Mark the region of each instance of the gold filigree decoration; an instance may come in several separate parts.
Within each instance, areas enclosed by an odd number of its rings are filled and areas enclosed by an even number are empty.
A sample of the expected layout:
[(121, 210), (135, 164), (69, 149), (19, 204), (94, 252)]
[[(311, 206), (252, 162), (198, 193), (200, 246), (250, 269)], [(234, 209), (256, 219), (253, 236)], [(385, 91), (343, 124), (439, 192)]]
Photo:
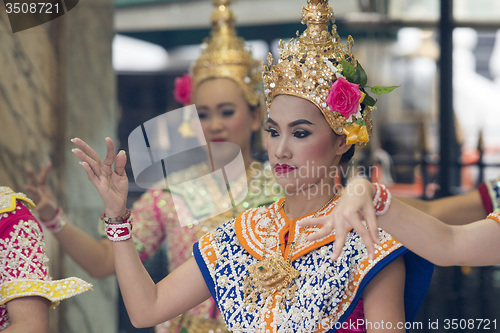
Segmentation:
[[(263, 76), (267, 106), (270, 107), (272, 101), (276, 95), (290, 95), (300, 97), (310, 101), (318, 107), (333, 130), (339, 135), (345, 134), (344, 129), (350, 124), (346, 118), (338, 112), (331, 111), (326, 101), (332, 85), (341, 73), (343, 59), (356, 68), (357, 62), (352, 52), (353, 38), (348, 36), (346, 44), (342, 43), (334, 23), (330, 32), (328, 26), (330, 21), (334, 20), (333, 10), (328, 4), (328, 0), (308, 0), (306, 6), (302, 8), (302, 23), (307, 25), (306, 29), (300, 36), (297, 31), (297, 37), (289, 42), (280, 41), (278, 49), (280, 55), (278, 60), (275, 64), (273, 56), (269, 53)], [(367, 135), (371, 137), (372, 127), (371, 112), (376, 107), (364, 106), (360, 121), (366, 123)], [(358, 141), (359, 145), (366, 144)]]
[(262, 81), (261, 73), (262, 69), (258, 61), (254, 59), (249, 48), (246, 47), (243, 39), (237, 36), (234, 24), (235, 20), (234, 15), (229, 6), (231, 2), (230, 0), (214, 0), (213, 2), (215, 9), (211, 17), (211, 24), (212, 28), (211, 35), (204, 40), (202, 55), (198, 58), (191, 70), (193, 79), (193, 88), (195, 89), (199, 84), (208, 79), (215, 78), (227, 78), (232, 80), (240, 86), (248, 103), (253, 106), (258, 106), (262, 99), (261, 85)]

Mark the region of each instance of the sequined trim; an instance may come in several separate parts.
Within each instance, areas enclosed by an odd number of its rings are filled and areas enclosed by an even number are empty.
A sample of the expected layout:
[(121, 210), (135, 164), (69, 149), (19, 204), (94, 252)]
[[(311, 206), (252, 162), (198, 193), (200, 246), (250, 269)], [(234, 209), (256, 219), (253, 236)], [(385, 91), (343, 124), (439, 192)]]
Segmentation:
[(13, 299), (30, 296), (38, 296), (46, 298), (52, 302), (51, 306), (53, 307), (57, 306), (60, 301), (77, 295), (89, 290), (92, 289), (92, 285), (76, 277), (71, 277), (65, 279), (53, 281), (45, 281), (29, 279), (22, 279), (12, 280), (0, 286), (0, 305), (2, 305)]
[(20, 200), (30, 205), (29, 209), (35, 206), (32, 200), (28, 198), (25, 194), (21, 193), (16, 193), (12, 191), (9, 187), (4, 186), (0, 186), (0, 214), (1, 214), (13, 211), (16, 208), (17, 200)]
[[(284, 236), (288, 233), (288, 242), (296, 242), (292, 259), (294, 260), (312, 250), (318, 248), (335, 240), (335, 235), (332, 234), (312, 242), (306, 241), (306, 237), (318, 231), (322, 226), (305, 227), (299, 228), (297, 225), (298, 222), (311, 218), (314, 212), (292, 221), (288, 220), (282, 210), (278, 212), (276, 211), (284, 199), (281, 199), (268, 208), (266, 207), (248, 210), (236, 218), (235, 225), (236, 234), (243, 247), (257, 259), (262, 260), (262, 256), (264, 249), (264, 242), (268, 242), (265, 247), (266, 251), (265, 257), (272, 255), (279, 246), (286, 257), (288, 256), (288, 248), (285, 248)], [(334, 208), (340, 196), (337, 196), (317, 217), (329, 214)], [(295, 238), (300, 235), (300, 240)]]
[(492, 219), (499, 223), (500, 223), (500, 210), (496, 210), (498, 211), (495, 211), (491, 213), (487, 216), (487, 219)]
[(208, 233), (199, 240), (200, 245), (204, 250), (202, 254), (204, 261), (207, 265), (210, 272), (215, 271), (217, 262), (217, 258), (219, 257), (220, 253), (216, 242), (214, 242), (214, 237), (212, 233)]

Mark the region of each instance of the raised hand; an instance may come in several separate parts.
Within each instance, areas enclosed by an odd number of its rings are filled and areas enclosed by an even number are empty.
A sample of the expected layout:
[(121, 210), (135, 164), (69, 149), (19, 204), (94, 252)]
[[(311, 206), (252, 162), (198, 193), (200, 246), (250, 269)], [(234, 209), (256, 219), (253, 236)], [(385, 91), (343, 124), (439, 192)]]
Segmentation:
[(47, 176), (53, 165), (49, 162), (40, 169), (40, 170), (37, 176), (32, 168), (27, 169), (27, 173), (31, 183), (25, 186), (25, 190), (36, 205), (36, 210), (42, 222), (45, 221), (50, 220), (57, 214), (57, 205), (54, 200), (52, 192), (47, 183)]
[[(373, 259), (374, 253), (374, 244), (379, 244), (377, 223), (375, 211), (373, 204), (374, 187), (369, 181), (362, 179), (356, 179), (348, 184), (342, 192), (342, 196), (331, 214), (317, 218), (304, 220), (298, 225), (303, 226), (323, 225), (323, 227), (315, 233), (309, 236), (308, 240), (316, 240), (324, 237), (335, 231), (335, 241), (336, 245), (332, 254), (332, 260), (337, 260), (341, 253), (346, 239), (347, 233), (353, 229), (359, 234), (367, 249), (370, 259)], [(366, 222), (367, 228), (363, 222)]]
[(105, 159), (102, 162), (99, 156), (89, 145), (79, 138), (75, 138), (71, 140), (78, 147), (72, 150), (77, 157), (81, 160), (80, 164), (84, 167), (89, 179), (97, 189), (104, 203), (106, 216), (111, 218), (123, 215), (126, 210), (126, 203), (128, 191), (128, 179), (125, 170), (126, 161), (127, 159), (125, 151), (120, 151), (115, 157), (113, 141), (108, 137), (105, 139), (107, 146), (107, 151)]

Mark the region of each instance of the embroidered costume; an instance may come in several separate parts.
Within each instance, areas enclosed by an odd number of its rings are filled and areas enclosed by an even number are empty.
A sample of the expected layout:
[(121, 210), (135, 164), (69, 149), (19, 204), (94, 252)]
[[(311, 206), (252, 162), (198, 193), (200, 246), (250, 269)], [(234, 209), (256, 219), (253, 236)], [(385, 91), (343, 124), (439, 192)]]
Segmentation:
[[(241, 214), (234, 220), (225, 224), (216, 230), (202, 237), (194, 248), (194, 255), (211, 293), (225, 320), (229, 330), (233, 332), (333, 332), (347, 326), (340, 326), (354, 310), (366, 286), (378, 272), (399, 257), (405, 256), (406, 271), (405, 302), (406, 322), (413, 321), (426, 293), (432, 274), (432, 264), (410, 252), (384, 231), (380, 231), (381, 245), (376, 251), (374, 260), (370, 262), (363, 244), (358, 234), (351, 230), (349, 234), (341, 256), (336, 262), (332, 262), (329, 256), (335, 244), (335, 234), (310, 243), (305, 237), (317, 231), (319, 227), (300, 228), (295, 224), (304, 219), (310, 218), (312, 214), (290, 221), (281, 209), (277, 212), (284, 198), (270, 206), (251, 209)], [(297, 288), (293, 293), (291, 302), (287, 294), (290, 290), (279, 290), (265, 299), (259, 294), (255, 306), (249, 301), (244, 289), (245, 281), (250, 266), (272, 256), (277, 253), (285, 258), (291, 255), (293, 268), (300, 272), (295, 281)], [(326, 215), (335, 207), (338, 197), (318, 215)]]
[(41, 228), (38, 222), (33, 216), (28, 208), (34, 206), (33, 202), (22, 193), (15, 193), (8, 187), (0, 186), (0, 324), (0, 331), (9, 327), (10, 321), (6, 303), (14, 299), (29, 296), (39, 296), (47, 299), (52, 302), (51, 306), (54, 307), (62, 300), (82, 293), (90, 289), (91, 285), (75, 277), (55, 281), (50, 278), (47, 265), (48, 259), (45, 253), (45, 245)]

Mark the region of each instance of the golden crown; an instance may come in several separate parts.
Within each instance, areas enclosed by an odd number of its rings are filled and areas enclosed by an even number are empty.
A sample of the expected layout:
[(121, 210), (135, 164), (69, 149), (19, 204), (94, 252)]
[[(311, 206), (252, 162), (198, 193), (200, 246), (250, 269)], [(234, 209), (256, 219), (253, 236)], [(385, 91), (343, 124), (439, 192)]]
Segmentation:
[(202, 82), (207, 79), (214, 78), (230, 78), (240, 86), (248, 103), (253, 106), (257, 106), (261, 99), (261, 86), (262, 80), (260, 63), (252, 57), (251, 51), (245, 47), (243, 39), (237, 36), (234, 24), (234, 15), (229, 6), (231, 1), (229, 0), (214, 0), (213, 2), (215, 9), (211, 17), (211, 22), (212, 28), (211, 35), (204, 40), (202, 53), (195, 63), (191, 70), (194, 90)]
[[(274, 97), (281, 94), (297, 96), (310, 101), (318, 107), (333, 130), (340, 135), (346, 135), (348, 144), (366, 144), (370, 139), (372, 128), (371, 112), (376, 109), (375, 104), (376, 100), (369, 96), (366, 91), (366, 74), (361, 66), (356, 60), (351, 50), (354, 42), (352, 36), (348, 36), (347, 42), (344, 46), (336, 30), (337, 26), (333, 24), (331, 34), (328, 28), (329, 22), (334, 20), (332, 8), (328, 4), (328, 0), (308, 0), (306, 6), (302, 8), (302, 24), (307, 24), (306, 30), (288, 43), (281, 41), (278, 48), (280, 55), (276, 65), (271, 52), (268, 56), (268, 65), (264, 67), (264, 85), (267, 105), (269, 108)], [(396, 87), (370, 87), (371, 92), (378, 94), (386, 93), (391, 91)]]

